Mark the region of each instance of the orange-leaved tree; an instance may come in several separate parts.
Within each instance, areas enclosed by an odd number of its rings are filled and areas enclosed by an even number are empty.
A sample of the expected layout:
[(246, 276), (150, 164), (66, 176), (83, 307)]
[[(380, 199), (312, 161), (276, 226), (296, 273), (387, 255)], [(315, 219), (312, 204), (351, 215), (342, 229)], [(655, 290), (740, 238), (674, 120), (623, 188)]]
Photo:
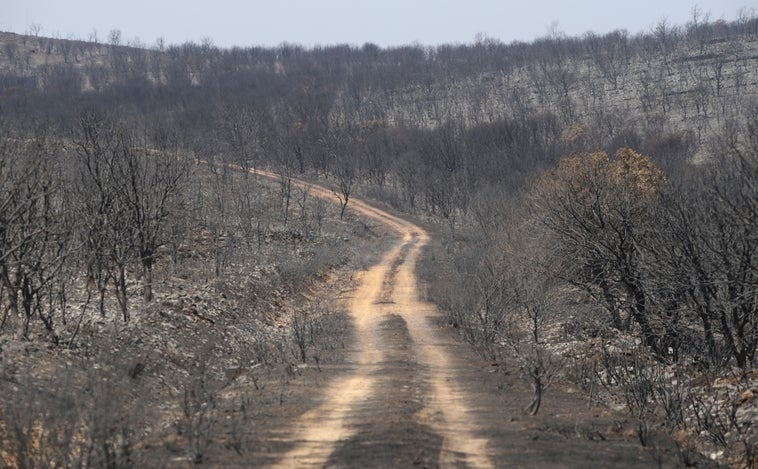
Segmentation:
[(645, 272), (645, 258), (643, 248), (656, 223), (658, 197), (665, 180), (663, 173), (650, 158), (627, 148), (620, 148), (612, 157), (602, 150), (563, 157), (557, 167), (543, 175), (536, 181), (527, 198), (536, 218), (548, 231), (551, 236), (555, 272), (563, 279), (584, 290), (603, 304), (609, 312), (613, 326), (619, 329), (630, 329), (634, 323), (640, 326), (643, 342), (659, 353), (664, 349), (661, 328), (657, 327), (649, 306), (649, 295)]

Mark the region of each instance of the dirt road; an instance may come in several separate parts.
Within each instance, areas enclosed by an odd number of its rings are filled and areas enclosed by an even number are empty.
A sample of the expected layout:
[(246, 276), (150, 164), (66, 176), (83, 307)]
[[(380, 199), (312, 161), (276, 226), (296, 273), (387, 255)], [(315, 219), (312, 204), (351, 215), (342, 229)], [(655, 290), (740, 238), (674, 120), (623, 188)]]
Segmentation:
[[(298, 417), (282, 438), (287, 440), (289, 450), (279, 456), (275, 467), (464, 467), (476, 468), (524, 466), (535, 467), (549, 466), (576, 467), (591, 464), (602, 466), (649, 467), (655, 459), (668, 458), (664, 453), (655, 455), (639, 446), (633, 434), (623, 430), (625, 423), (600, 410), (587, 410), (586, 403), (579, 397), (559, 392), (548, 397), (540, 417), (534, 418), (522, 415), (519, 408), (529, 400), (529, 392), (517, 378), (517, 372), (498, 370), (483, 362), (441, 325), (436, 307), (420, 300), (414, 265), (430, 236), (418, 226), (357, 200), (351, 200), (348, 208), (396, 233), (398, 239), (374, 266), (357, 274), (357, 288), (343, 296), (357, 333), (347, 358), (346, 371), (318, 391), (318, 405)], [(332, 200), (337, 199), (328, 189), (312, 186), (310, 194)], [(277, 177), (270, 173), (261, 173), (268, 177)]]

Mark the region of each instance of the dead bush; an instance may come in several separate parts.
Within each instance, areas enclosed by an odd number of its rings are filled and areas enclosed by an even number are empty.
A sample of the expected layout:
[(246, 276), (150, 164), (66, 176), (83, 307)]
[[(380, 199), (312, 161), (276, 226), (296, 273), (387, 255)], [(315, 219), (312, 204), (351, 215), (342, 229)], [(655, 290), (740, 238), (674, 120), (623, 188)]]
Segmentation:
[(29, 374), (13, 384), (5, 385), (1, 420), (4, 424), (4, 447), (2, 456), (9, 467), (29, 468), (46, 467), (82, 467), (125, 468), (140, 466), (140, 459), (135, 450), (144, 434), (139, 418), (144, 415), (140, 399), (135, 398), (139, 391), (139, 381), (129, 378), (127, 367), (97, 356), (56, 370), (47, 378)]

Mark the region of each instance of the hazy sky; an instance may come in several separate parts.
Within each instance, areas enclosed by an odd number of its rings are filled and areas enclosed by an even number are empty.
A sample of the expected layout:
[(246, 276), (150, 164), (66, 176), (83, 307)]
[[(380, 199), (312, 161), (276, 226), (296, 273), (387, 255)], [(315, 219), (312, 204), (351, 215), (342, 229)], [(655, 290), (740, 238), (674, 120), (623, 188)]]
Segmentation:
[(138, 40), (152, 46), (161, 36), (168, 45), (190, 41), (199, 42), (208, 37), (219, 47), (262, 45), (272, 46), (286, 41), (308, 46), (347, 43), (359, 45), (369, 41), (384, 46), (418, 43), (425, 45), (448, 43), (471, 43), (479, 32), (507, 43), (515, 40), (528, 41), (547, 34), (552, 25), (569, 35), (580, 35), (589, 30), (600, 33), (622, 28), (634, 33), (649, 29), (664, 18), (671, 24), (685, 24), (691, 17), (692, 8), (696, 5), (713, 19), (735, 19), (739, 8), (758, 8), (758, 0), (461, 0), (249, 0), (119, 0), (0, 0), (0, 30), (21, 33), (29, 31), (32, 24), (41, 26), (40, 35), (66, 38), (89, 39), (95, 30), (99, 41), (107, 41), (109, 30), (121, 30), (123, 42)]

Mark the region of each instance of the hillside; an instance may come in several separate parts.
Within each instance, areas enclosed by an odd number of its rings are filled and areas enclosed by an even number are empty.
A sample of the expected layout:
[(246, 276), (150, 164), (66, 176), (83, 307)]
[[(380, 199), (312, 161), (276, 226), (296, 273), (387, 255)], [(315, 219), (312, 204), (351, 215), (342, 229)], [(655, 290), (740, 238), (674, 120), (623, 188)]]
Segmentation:
[[(344, 45), (309, 50), (286, 44), (277, 49), (245, 48), (226, 50), (190, 43), (161, 50), (78, 41), (0, 34), (3, 71), (7, 81), (13, 78), (23, 81), (26, 87), (44, 89), (51, 76), (67, 77), (72, 91), (103, 92), (119, 83), (130, 81), (171, 86), (176, 81), (196, 87), (235, 86), (248, 81), (280, 98), (284, 87), (296, 84), (332, 101), (321, 104), (337, 118), (359, 118), (364, 122), (376, 119), (391, 126), (436, 127), (448, 121), (464, 122), (468, 126), (540, 113), (555, 113), (563, 127), (578, 122), (592, 129), (601, 129), (613, 113), (634, 117), (623, 124), (637, 130), (652, 126), (671, 131), (696, 131), (699, 140), (719, 131), (722, 118), (741, 113), (741, 104), (756, 97), (755, 67), (758, 54), (758, 41), (754, 19), (744, 18), (728, 24), (722, 21), (677, 28), (662, 22), (650, 33), (633, 35), (621, 30), (601, 36), (589, 34), (582, 38), (546, 37), (530, 44), (505, 44), (486, 38), (472, 45), (425, 47), (418, 46), (382, 50), (370, 44), (358, 47)], [(233, 75), (237, 83), (224, 83)], [(600, 134), (597, 141), (614, 136)]]
[[(569, 465), (582, 466), (598, 455), (582, 446), (594, 441), (626, 465), (715, 463), (748, 468), (755, 466), (758, 323), (758, 18), (744, 15), (733, 21), (699, 21), (678, 27), (662, 22), (649, 32), (566, 37), (558, 33), (529, 43), (504, 44), (485, 37), (474, 44), (380, 48), (375, 45), (217, 49), (209, 42), (148, 48), (112, 37), (109, 44), (0, 33), (0, 395), (0, 434), (6, 441), (0, 459), (10, 467), (271, 464), (315, 455), (313, 465), (375, 457), (389, 465), (393, 453), (409, 464), (491, 466), (498, 458), (547, 463), (570, 451)], [(358, 394), (343, 393), (347, 383), (365, 383)], [(523, 432), (533, 436), (528, 444), (513, 438)], [(417, 439), (398, 438), (397, 428)]]

